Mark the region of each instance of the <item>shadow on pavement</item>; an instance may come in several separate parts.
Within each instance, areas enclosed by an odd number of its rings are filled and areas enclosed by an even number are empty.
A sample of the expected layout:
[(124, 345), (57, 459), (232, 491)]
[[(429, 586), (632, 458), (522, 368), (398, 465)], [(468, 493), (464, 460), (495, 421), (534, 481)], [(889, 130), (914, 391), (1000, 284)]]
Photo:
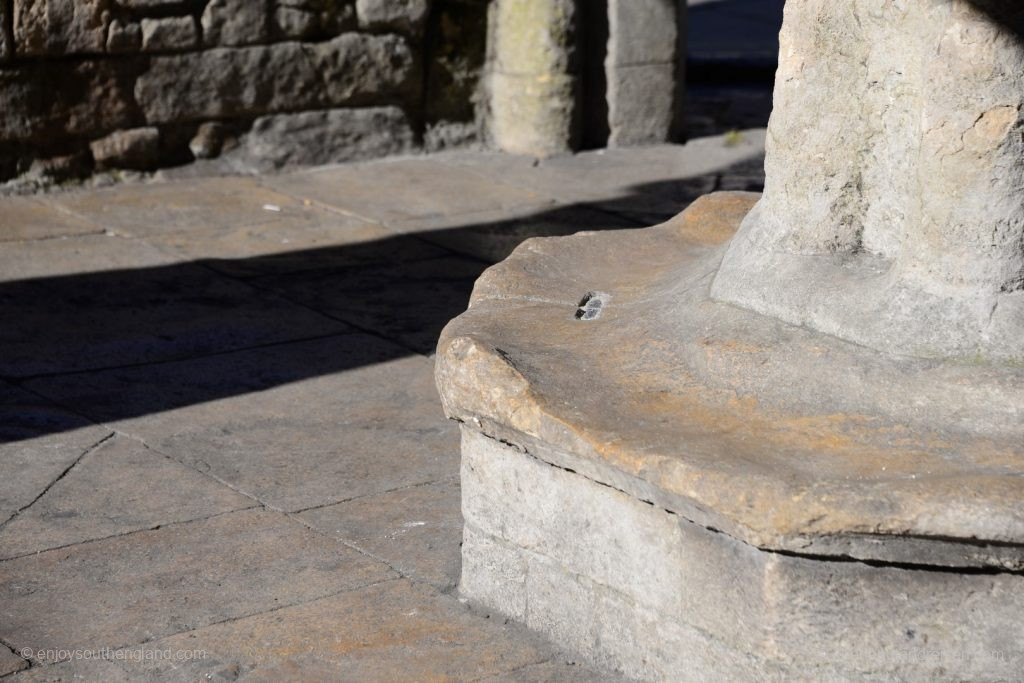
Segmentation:
[[(84, 413), (91, 419), (106, 422), (159, 412), (379, 363), (413, 354), (431, 354), (442, 327), (465, 309), (474, 281), (490, 263), (501, 259), (523, 240), (534, 235), (567, 235), (583, 230), (638, 227), (666, 220), (709, 189), (705, 179), (643, 184), (609, 208), (607, 202), (561, 206), (508, 221), (472, 224), (361, 243), (230, 260), (204, 259), (148, 267), (0, 282), (0, 312), (7, 323), (0, 332), (0, 402), (0, 442), (12, 442), (79, 427), (81, 422), (31, 404), (24, 392), (32, 392)], [(603, 215), (604, 223), (580, 222), (581, 209), (586, 216)], [(302, 340), (318, 340), (316, 354)]]

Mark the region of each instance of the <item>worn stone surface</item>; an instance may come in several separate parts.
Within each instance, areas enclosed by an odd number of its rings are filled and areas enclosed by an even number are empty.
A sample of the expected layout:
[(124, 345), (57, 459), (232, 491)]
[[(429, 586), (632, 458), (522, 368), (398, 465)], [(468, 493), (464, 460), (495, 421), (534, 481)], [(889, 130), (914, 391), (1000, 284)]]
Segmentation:
[(21, 670), (28, 667), (29, 663), (28, 661), (17, 655), (8, 648), (0, 645), (0, 676), (4, 676)]
[[(270, 185), (294, 194), (350, 210), (361, 216), (388, 224), (399, 220), (435, 216), (454, 216), (497, 209), (507, 210), (552, 204), (554, 200), (545, 193), (506, 184), (494, 177), (483, 177), (476, 170), (445, 165), (442, 173), (434, 161), (423, 159), (402, 159), (371, 165), (354, 164), (268, 179)], [(390, 186), (387, 197), (377, 191), (381, 182)]]
[[(25, 315), (5, 313), (7, 334), (22, 347), (2, 345), (1, 359), (23, 358), (53, 375), (0, 387), (0, 525), (21, 507), (23, 522), (0, 531), (40, 529), (39, 543), (71, 543), (66, 548), (0, 561), (0, 583), (14, 591), (0, 596), (0, 640), (17, 649), (40, 640), (58, 647), (124, 646), (143, 653), (171, 641), (210, 649), (203, 662), (176, 662), (183, 678), (249, 675), (250, 680), (336, 679), (350, 672), (391, 680), (419, 666), (439, 675), (499, 680), (603, 680), (522, 628), (505, 624), (496, 611), (466, 610), (448, 590), (458, 568), (458, 442), (454, 425), (443, 418), (432, 383), (432, 360), (412, 352), (410, 338), (429, 351), (427, 328), (437, 330), (469, 294), (471, 270), (535, 229), (547, 234), (585, 228), (587, 209), (611, 199), (625, 212), (685, 200), (670, 178), (718, 172), (716, 147), (693, 146), (609, 152), (601, 166), (597, 153), (531, 167), (532, 160), (483, 154), (382, 161), (269, 178), (205, 178), (158, 184), (125, 183), (111, 190), (52, 194), (29, 202), (0, 198), (0, 300), (23, 303), (35, 326), (11, 326)], [(262, 276), (316, 273), (324, 279), (304, 278), (309, 304), (340, 316), (350, 309), (381, 332), (326, 334), (292, 318)], [(124, 671), (123, 662), (36, 662), (16, 680), (129, 680), (176, 675), (172, 669)], [(238, 329), (235, 322), (257, 310), (287, 335), (238, 338), (244, 349), (185, 344), (197, 327)], [(416, 588), (381, 595), (347, 582), (362, 571), (328, 554), (344, 545), (390, 576), (404, 575)], [(196, 510), (242, 495), (264, 509), (183, 522)], [(144, 448), (106, 460), (90, 452), (113, 433)], [(150, 306), (145, 316), (115, 304), (134, 297)], [(142, 337), (164, 346), (157, 355), (136, 355)], [(345, 270), (377, 271), (372, 280), (354, 276), (346, 281)], [(320, 567), (312, 581), (295, 557)], [(260, 646), (269, 643), (311, 643), (310, 649)], [(388, 217), (387, 226), (358, 217), (370, 213)], [(64, 366), (105, 370), (63, 373)], [(229, 301), (217, 299), (224, 286), (234, 293)], [(475, 261), (450, 255), (478, 251)], [(228, 522), (252, 514), (252, 524)]]
[(356, 0), (355, 4), (357, 16), (361, 27), (373, 30), (390, 29), (411, 33), (417, 33), (421, 31), (429, 8), (429, 0)]
[(36, 666), (21, 672), (15, 677), (11, 679), (17, 683), (76, 683), (82, 681), (102, 681), (112, 683), (128, 683), (132, 680), (128, 673), (112, 662), (101, 660), (77, 660), (42, 666)]
[(148, 52), (159, 52), (182, 51), (196, 47), (199, 39), (196, 23), (192, 17), (175, 17), (171, 18), (145, 18), (141, 20), (142, 43), (142, 50)]
[(252, 2), (248, 0), (211, 0), (205, 7), (201, 21), (204, 43), (209, 46), (236, 46), (260, 44), (268, 39), (269, 29), (267, 10), (269, 4), (265, 2)]
[(154, 167), (159, 160), (160, 144), (160, 134), (158, 129), (151, 127), (116, 132), (91, 144), (90, 149), (97, 165), (101, 168), (120, 168), (144, 170)]
[(46, 379), (31, 383), (37, 391), (145, 441), (149, 446), (279, 509), (296, 511), (450, 477), (457, 469), (457, 442), (453, 426), (446, 423), (434, 400), (430, 362), (388, 342), (353, 334), (187, 361)]
[(404, 580), (384, 583), (361, 591), (350, 591), (311, 603), (200, 630), (191, 635), (175, 636), (159, 642), (161, 647), (199, 647), (207, 650), (209, 658), (173, 667), (161, 663), (141, 665), (132, 673), (175, 682), (240, 675), (249, 680), (333, 679), (366, 680), (471, 680), (541, 662), (549, 656), (541, 640), (525, 636), (518, 627), (479, 619), (465, 607)]
[(440, 258), (362, 267), (355, 266), (338, 270), (274, 276), (258, 279), (259, 285), (288, 299), (326, 312), (333, 317), (363, 329), (384, 335), (419, 353), (431, 353), (445, 321), (465, 307), (472, 284), (484, 266), (477, 261), (449, 255)]
[(0, 558), (4, 559), (177, 522), (207, 517), (257, 505), (256, 501), (231, 491), (210, 479), (144, 447), (141, 443), (116, 435), (91, 449), (38, 499), (0, 529)]
[(323, 212), (286, 194), (266, 188), (254, 179), (241, 177), (215, 177), (199, 182), (192, 181), (160, 183), (150, 185), (117, 187), (94, 192), (68, 193), (51, 197), (48, 201), (59, 210), (76, 215), (89, 216), (94, 223), (117, 234), (132, 237), (147, 237), (197, 231), (216, 231), (263, 226), (276, 228), (313, 227), (323, 223)]
[[(885, 358), (868, 350), (707, 299), (722, 248), (709, 247), (705, 230), (691, 240), (684, 220), (641, 231), (620, 231), (525, 242), (506, 262), (485, 272), (476, 285), (469, 311), (444, 331), (438, 350), (438, 379), (448, 413), (528, 447), (535, 440), (567, 454), (566, 466), (762, 548), (947, 566), (1024, 567), (1024, 520), (1017, 505), (1023, 454), (1019, 415), (1024, 402), (1020, 368), (992, 368)], [(574, 314), (589, 295), (603, 302), (602, 316), (593, 321), (578, 321)]]
[(110, 435), (111, 430), (91, 424), (88, 420), (36, 395), (19, 389), (7, 383), (0, 383), (0, 415), (2, 419), (0, 431), (0, 524), (5, 523), (20, 510), (29, 506), (58, 477), (79, 458)]
[(206, 266), (231, 277), (243, 278), (304, 272), (346, 269), (371, 266), (386, 267), (395, 263), (442, 257), (446, 255), (445, 251), (422, 240), (397, 235), (380, 225), (353, 217), (321, 209), (308, 209), (307, 218), (319, 215), (320, 220), (297, 223), (263, 223), (223, 229), (181, 232), (150, 238), (152, 244), (190, 259), (201, 259)]
[(17, 141), (36, 144), (49, 143), (63, 137), (91, 137), (121, 128), (132, 128), (139, 122), (139, 113), (132, 94), (132, 77), (137, 66), (98, 61), (74, 61), (69, 63), (59, 62), (30, 62), (17, 69), (0, 69), (0, 97), (5, 114), (0, 120), (0, 140), (6, 142)]
[[(4, 282), (0, 310), (9, 323), (0, 330), (0, 341), (5, 351), (0, 362), (0, 373), (12, 377), (167, 360), (348, 331), (344, 324), (272, 296), (256, 302), (249, 286), (223, 278), (197, 264), (179, 263), (149, 246), (133, 243), (128, 246), (138, 260), (134, 268), (88, 271), (111, 263), (109, 238), (92, 238), (55, 244), (50, 241), (27, 243), (3, 252), (3, 260), (25, 259), (32, 266), (49, 255), (77, 264), (78, 272)], [(46, 334), (54, 315), (59, 314), (76, 336)]]
[(335, 109), (269, 116), (257, 118), (237, 154), (253, 167), (269, 169), (301, 165), (310, 165), (357, 160), (407, 152), (412, 148), (414, 140), (413, 132), (405, 113), (399, 107), (379, 107), (375, 108)]
[(488, 30), (492, 37), (490, 73), (488, 77), (489, 106), (491, 115), (490, 134), (499, 149), (512, 153), (547, 156), (572, 149), (575, 145), (577, 111), (575, 101), (578, 85), (574, 35), (575, 4), (566, 0), (501, 0), (493, 5)]
[(1024, 99), (1024, 47), (1019, 39), (1024, 20), (1015, 2), (925, 2), (908, 9), (870, 0), (851, 3), (802, 2), (787, 6), (769, 141), (765, 198), (749, 218), (728, 253), (713, 289), (714, 297), (886, 352), (921, 357), (958, 357), (967, 362), (1021, 362), (1024, 358), (1024, 250), (1024, 195), (1018, 190), (1024, 177), (1021, 103)]
[(468, 597), (500, 610), (519, 603), (521, 611), (510, 614), (594, 661), (643, 680), (779, 680), (797, 676), (840, 681), (863, 676), (888, 680), (963, 680), (1012, 678), (1022, 665), (1015, 603), (1022, 577), (1017, 573), (974, 574), (885, 567), (765, 553), (571, 471), (556, 467), (523, 452), (466, 429), (464, 444), (463, 482), (466, 529), (462, 590)]
[(62, 211), (39, 200), (28, 198), (4, 198), (3, 203), (4, 210), (0, 214), (0, 242), (49, 238), (103, 232), (103, 227), (71, 213)]
[[(399, 36), (346, 33), (328, 42), (312, 44), (289, 42), (235, 49), (213, 49), (198, 53), (153, 58), (151, 67), (137, 82), (135, 92), (149, 122), (159, 123), (242, 116), (329, 106), (359, 105), (373, 98), (402, 96), (412, 86), (413, 58), (408, 46)], [(192, 79), (180, 79), (180, 73), (196, 74)]]
[(9, 10), (7, 4), (2, 4), (0, 7), (0, 26), (4, 27), (0, 32), (0, 62), (6, 61), (10, 56), (13, 51), (9, 34), (7, 29), (8, 23)]
[(109, 53), (130, 53), (139, 50), (142, 45), (142, 29), (139, 23), (127, 21), (123, 22), (116, 18), (111, 21), (108, 30), (106, 48)]
[(109, 6), (108, 0), (15, 0), (13, 4), (13, 30), (17, 54), (26, 56), (45, 55), (56, 56), (66, 54), (103, 53), (105, 44), (106, 23), (105, 12)]
[(459, 578), (462, 517), (460, 506), (460, 489), (457, 481), (449, 480), (439, 483), (407, 488), (311, 510), (299, 515), (303, 522), (320, 531), (333, 535), (374, 556), (382, 558), (405, 575), (427, 582), (445, 592), (454, 588)]
[(277, 513), (256, 510), (226, 514), (203, 521), (165, 526), (159, 529), (46, 552), (0, 563), (0, 591), (5, 607), (0, 636), (16, 648), (84, 648), (115, 647), (172, 634), (298, 602), (310, 600), (396, 577), (388, 568)]
[(677, 55), (678, 35), (677, 2), (670, 0), (611, 0), (608, 6), (610, 36), (606, 64), (609, 140), (609, 147), (667, 142), (672, 136), (678, 98), (677, 85), (683, 82), (678, 72), (681, 67)]

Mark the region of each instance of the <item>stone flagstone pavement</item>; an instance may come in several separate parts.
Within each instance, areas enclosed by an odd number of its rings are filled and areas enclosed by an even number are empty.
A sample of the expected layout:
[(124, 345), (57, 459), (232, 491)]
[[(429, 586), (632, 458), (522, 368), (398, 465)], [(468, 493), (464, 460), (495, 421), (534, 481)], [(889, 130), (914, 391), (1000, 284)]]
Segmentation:
[[(671, 146), (601, 152), (546, 160), (467, 152), (343, 165), (274, 176), (197, 178), (0, 200), (0, 657), (0, 674), (13, 681), (88, 680), (601, 680), (600, 676), (515, 624), (458, 600), (460, 528), (458, 430), (442, 416), (432, 378), (432, 350), (442, 326), (465, 307), (474, 278), (529, 236), (657, 224), (712, 189), (761, 189), (762, 130)], [(193, 659), (162, 659), (167, 651), (196, 653)]]

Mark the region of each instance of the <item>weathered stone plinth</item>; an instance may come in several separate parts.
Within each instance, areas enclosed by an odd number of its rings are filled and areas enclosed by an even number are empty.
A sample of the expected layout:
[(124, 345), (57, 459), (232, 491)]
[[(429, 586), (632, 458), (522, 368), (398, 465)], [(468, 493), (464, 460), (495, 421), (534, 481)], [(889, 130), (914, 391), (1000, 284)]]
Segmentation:
[(762, 678), (1014, 679), (1024, 670), (1024, 455), (1024, 367), (884, 356), (872, 349), (710, 299), (711, 288), (729, 239), (757, 197), (727, 193), (706, 198), (668, 224), (644, 230), (605, 232), (529, 241), (478, 281), (469, 311), (448, 325), (439, 345), (437, 375), (447, 413), (463, 423), (463, 510), (466, 521), (461, 591), (471, 599), (522, 621), (591, 658), (640, 678), (678, 680)]

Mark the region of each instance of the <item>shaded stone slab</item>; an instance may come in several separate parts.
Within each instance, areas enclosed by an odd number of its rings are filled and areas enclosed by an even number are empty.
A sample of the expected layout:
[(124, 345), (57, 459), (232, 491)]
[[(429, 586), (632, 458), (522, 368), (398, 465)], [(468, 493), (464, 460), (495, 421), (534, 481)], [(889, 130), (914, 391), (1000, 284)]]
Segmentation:
[(0, 529), (0, 559), (13, 557), (176, 522), (181, 522), (258, 505), (256, 501), (238, 494), (198, 473), (145, 448), (141, 443), (117, 435), (91, 450), (41, 497)]
[(203, 521), (175, 525), (34, 555), (0, 563), (0, 602), (4, 618), (0, 620), (0, 637), (15, 647), (82, 649), (124, 646), (326, 596), (395, 577), (387, 567), (314, 532), (281, 514), (258, 510), (231, 513)]
[(206, 266), (231, 277), (244, 278), (312, 271), (331, 270), (436, 258), (447, 255), (445, 250), (415, 238), (399, 235), (383, 226), (348, 215), (321, 209), (307, 212), (308, 222), (273, 222), (211, 231), (203, 230), (148, 237), (147, 242), (186, 259), (200, 261)]
[(102, 270), (112, 246), (101, 238), (81, 238), (77, 241), (44, 241), (21, 244), (3, 253), (2, 260), (22, 259), (27, 264), (46, 264), (47, 256), (93, 264), (97, 271), (46, 275), (0, 283), (0, 315), (11, 322), (0, 330), (0, 344), (5, 350), (0, 362), (0, 373), (16, 377), (167, 360), (349, 331), (343, 324), (190, 263), (177, 263), (148, 246), (130, 242), (123, 253), (111, 257), (116, 264), (132, 251), (139, 259), (133, 266)]
[(30, 198), (8, 197), (3, 199), (3, 210), (0, 214), (0, 242), (31, 240), (103, 232), (103, 227), (71, 213), (49, 206), (45, 202)]
[(92, 222), (123, 235), (142, 237), (186, 231), (221, 230), (265, 225), (286, 226), (310, 226), (322, 221), (322, 212), (291, 197), (263, 186), (256, 179), (239, 177), (222, 177), (120, 187), (85, 193), (72, 193), (53, 197), (50, 201), (66, 211), (87, 217)]
[[(472, 170), (446, 165), (441, 170), (436, 161), (424, 159), (397, 159), (348, 165), (267, 179), (268, 184), (302, 197), (307, 197), (329, 205), (349, 210), (363, 217), (386, 223), (398, 220), (432, 216), (453, 215), (499, 209), (521, 209), (527, 206), (541, 206), (553, 202), (546, 191), (514, 187), (490, 177), (483, 177)], [(380, 187), (388, 187), (388, 193), (381, 193)]]
[(567, 235), (584, 230), (636, 227), (637, 222), (628, 217), (583, 206), (554, 206), (516, 211), (497, 211), (396, 221), (389, 223), (389, 227), (397, 231), (416, 235), (424, 240), (440, 245), (449, 250), (491, 263), (504, 259), (523, 241), (532, 237)]
[(358, 327), (387, 337), (418, 353), (428, 354), (435, 348), (437, 338), (447, 319), (465, 306), (473, 282), (483, 268), (482, 263), (455, 256), (366, 267), (355, 267), (258, 279), (254, 282), (292, 301), (298, 302)]
[(78, 458), (111, 434), (109, 429), (93, 424), (86, 419), (33, 394), (18, 389), (0, 381), (0, 523), (5, 522), (20, 509), (29, 505)]
[(304, 679), (351, 680), (474, 680), (488, 675), (515, 670), (550, 657), (547, 643), (522, 629), (476, 615), (454, 599), (402, 579), (359, 590), (348, 591), (332, 597), (175, 636), (153, 643), (153, 647), (206, 649), (208, 658), (182, 664), (148, 663), (133, 666), (132, 675), (179, 681), (224, 677), (258, 681)]
[(180, 362), (50, 378), (30, 383), (32, 387), (141, 439), (156, 450), (215, 477), (278, 509), (299, 510), (401, 487), (449, 478), (457, 472), (458, 450), (456, 433), (437, 407), (431, 362), (377, 338), (354, 334)]
[(341, 539), (374, 556), (382, 558), (405, 575), (430, 584), (445, 592), (455, 587), (459, 577), (462, 518), (460, 507), (460, 489), (457, 481), (449, 481), (413, 487), (358, 499), (301, 513), (299, 517), (313, 528)]

